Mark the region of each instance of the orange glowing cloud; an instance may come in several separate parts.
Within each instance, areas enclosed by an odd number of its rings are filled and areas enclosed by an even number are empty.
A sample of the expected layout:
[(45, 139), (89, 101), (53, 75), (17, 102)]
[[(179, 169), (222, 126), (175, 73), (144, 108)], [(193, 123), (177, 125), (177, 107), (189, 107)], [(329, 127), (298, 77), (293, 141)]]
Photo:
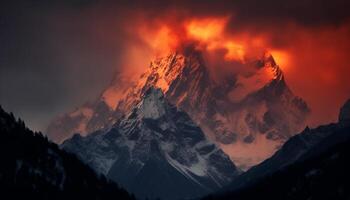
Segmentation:
[(141, 27), (139, 30), (139, 36), (148, 46), (156, 55), (160, 56), (160, 55), (169, 53), (170, 51), (174, 51), (177, 47), (179, 43), (179, 35), (171, 29), (168, 25), (163, 24), (158, 26), (154, 28), (145, 27)]
[(269, 51), (273, 57), (275, 61), (284, 72), (287, 72), (285, 71), (289, 69), (287, 68), (291, 66), (291, 60), (289, 53), (287, 51), (279, 50), (271, 50)]
[[(238, 65), (262, 55), (265, 50), (269, 52), (283, 71), (288, 85), (295, 94), (306, 100), (312, 111), (309, 125), (313, 126), (337, 120), (338, 108), (349, 97), (350, 91), (348, 58), (350, 50), (350, 43), (348, 35), (350, 34), (350, 24), (334, 27), (307, 28), (291, 23), (284, 28), (267, 25), (258, 29), (252, 25), (233, 31), (227, 28), (230, 22), (230, 28), (234, 22), (230, 17), (197, 17), (189, 16), (179, 20), (159, 19), (155, 21), (143, 21), (132, 26), (128, 23), (128, 27), (132, 27), (132, 31), (139, 30), (136, 37), (143, 42), (143, 46), (128, 45), (125, 51), (131, 53), (127, 60), (128, 65), (146, 67), (154, 56), (160, 56), (179, 49), (182, 44), (194, 43), (198, 49), (202, 50), (206, 57), (209, 66), (215, 73), (219, 73), (219, 79), (230, 72), (239, 73), (246, 68)], [(134, 48), (131, 52), (130, 48)]]
[[(228, 61), (234, 61), (242, 63), (245, 63), (248, 57), (253, 57), (260, 56), (267, 49), (263, 49), (265, 44), (264, 38), (247, 34), (246, 33), (238, 36), (231, 33), (226, 29), (230, 18), (228, 17), (207, 17), (203, 18), (192, 18), (174, 22), (165, 20), (163, 21), (159, 20), (154, 24), (149, 24), (143, 21), (141, 26), (139, 26), (139, 36), (148, 46), (152, 50), (156, 56), (163, 55), (171, 51), (175, 51), (183, 44), (188, 42), (197, 44), (196, 48), (209, 52), (213, 52), (218, 50), (222, 50), (226, 52), (221, 59)], [(284, 53), (276, 52), (276, 55), (281, 59), (286, 57)], [(260, 54), (252, 53), (258, 51), (255, 49), (259, 49)]]
[(222, 59), (229, 61), (234, 61), (245, 62), (246, 50), (247, 48), (243, 42), (233, 38), (226, 30), (226, 28), (229, 18), (227, 17), (218, 18), (212, 17), (213, 18), (197, 19), (193, 19), (186, 22), (184, 26), (186, 31), (186, 34), (188, 38), (199, 42), (203, 47), (204, 44), (206, 51), (214, 51), (222, 49), (226, 51), (226, 53)]
[[(297, 26), (291, 27), (287, 30), (282, 39), (289, 42), (282, 47), (284, 51), (288, 52), (287, 63), (283, 65), (284, 59), (282, 54), (282, 60), (278, 60), (279, 56), (272, 53), (276, 58), (276, 62), (281, 65), (285, 73), (286, 80), (288, 84), (295, 93), (305, 99), (308, 104), (311, 108), (311, 116), (308, 124), (314, 127), (320, 124), (324, 124), (337, 121), (340, 106), (344, 103), (346, 99), (350, 98), (350, 84), (349, 80), (350, 70), (349, 60), (350, 46), (350, 24), (346, 24), (338, 27), (325, 27), (309, 29)], [(285, 70), (283, 67), (284, 65), (288, 67)]]
[(185, 22), (185, 26), (187, 31), (187, 36), (190, 38), (201, 41), (207, 42), (211, 40), (215, 40), (219, 38), (223, 33), (228, 20), (228, 18), (207, 18), (203, 19), (193, 19), (188, 22)]
[(228, 41), (224, 46), (227, 50), (227, 52), (224, 57), (224, 59), (228, 61), (232, 60), (236, 60), (239, 61), (244, 62), (245, 56), (245, 50), (243, 46), (239, 44), (237, 44), (232, 41)]
[(162, 51), (168, 51), (176, 47), (178, 43), (178, 40), (176, 34), (173, 33), (171, 29), (166, 26), (162, 26), (159, 31), (156, 33), (152, 42), (151, 45), (154, 49), (158, 49)]

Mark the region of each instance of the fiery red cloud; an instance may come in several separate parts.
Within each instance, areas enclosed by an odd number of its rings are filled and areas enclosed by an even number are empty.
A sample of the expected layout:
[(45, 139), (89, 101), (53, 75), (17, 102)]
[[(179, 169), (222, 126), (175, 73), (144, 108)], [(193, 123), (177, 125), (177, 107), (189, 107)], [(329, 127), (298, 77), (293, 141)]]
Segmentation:
[[(262, 26), (258, 24), (252, 24), (235, 27), (235, 18), (229, 15), (213, 16), (177, 16), (172, 12), (166, 17), (158, 16), (149, 19), (142, 15), (126, 21), (124, 28), (128, 36), (124, 45), (124, 52), (121, 63), (130, 74), (137, 75), (145, 69), (154, 56), (159, 56), (180, 47), (184, 43), (195, 42), (197, 47), (206, 51), (210, 67), (218, 71), (224, 71), (228, 68), (234, 68), (232, 62), (243, 62), (251, 57), (259, 55), (266, 50), (271, 53), (284, 72), (288, 84), (295, 93), (305, 99), (312, 109), (309, 125), (314, 126), (337, 120), (338, 107), (350, 96), (350, 65), (348, 59), (350, 52), (350, 23), (343, 23), (336, 26), (332, 25), (309, 27), (287, 21), (283, 26), (272, 24)], [(212, 59), (217, 65), (212, 66)]]
[(286, 75), (287, 82), (294, 91), (308, 102), (312, 110), (312, 115), (309, 123), (313, 126), (326, 123), (337, 120), (338, 116), (338, 109), (344, 103), (346, 99), (350, 98), (350, 65), (348, 60), (350, 55), (350, 24), (345, 24), (337, 27), (323, 27), (315, 29), (305, 29), (294, 26), (288, 29), (288, 33), (285, 33), (284, 39), (287, 43), (281, 49), (288, 53), (288, 61), (284, 70)]

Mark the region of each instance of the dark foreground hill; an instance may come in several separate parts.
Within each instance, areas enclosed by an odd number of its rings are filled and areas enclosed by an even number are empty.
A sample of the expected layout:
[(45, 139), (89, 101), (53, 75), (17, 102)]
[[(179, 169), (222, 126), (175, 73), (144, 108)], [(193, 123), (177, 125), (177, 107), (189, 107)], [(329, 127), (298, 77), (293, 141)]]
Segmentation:
[(57, 145), (48, 141), (41, 133), (35, 133), (27, 128), (22, 120), (16, 120), (13, 114), (7, 114), (0, 106), (0, 156), (1, 160), (0, 169), (0, 199), (82, 199), (86, 200), (91, 199), (121, 199), (125, 200), (134, 199), (131, 195), (114, 183), (108, 181), (103, 176), (99, 177), (91, 169), (81, 162), (74, 156), (59, 149)]

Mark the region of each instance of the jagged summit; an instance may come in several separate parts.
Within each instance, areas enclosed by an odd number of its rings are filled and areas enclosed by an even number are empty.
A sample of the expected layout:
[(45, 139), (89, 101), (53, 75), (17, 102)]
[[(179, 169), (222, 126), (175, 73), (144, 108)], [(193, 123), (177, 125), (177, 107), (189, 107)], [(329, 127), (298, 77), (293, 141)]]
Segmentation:
[(262, 58), (263, 59), (258, 60), (260, 67), (272, 68), (270, 69), (272, 70), (274, 77), (273, 75), (273, 80), (282, 81), (284, 81), (284, 76), (283, 72), (280, 68), (278, 64), (279, 63), (276, 63), (274, 58), (273, 57), (269, 52), (265, 52)]

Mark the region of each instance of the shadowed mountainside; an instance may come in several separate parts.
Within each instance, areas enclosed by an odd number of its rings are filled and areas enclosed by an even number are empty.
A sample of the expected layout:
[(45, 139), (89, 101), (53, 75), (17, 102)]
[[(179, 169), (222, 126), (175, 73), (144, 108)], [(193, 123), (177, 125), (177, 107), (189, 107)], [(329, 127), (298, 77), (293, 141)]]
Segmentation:
[(286, 142), (279, 151), (270, 158), (249, 170), (236, 179), (227, 187), (219, 193), (215, 195), (209, 196), (203, 199), (232, 199), (239, 200), (263, 198), (264, 199), (296, 199), (300, 200), (307, 199), (350, 199), (350, 186), (349, 182), (350, 176), (350, 120), (350, 99), (341, 109), (338, 123), (323, 126), (313, 129), (306, 128), (303, 132), (293, 137)]

